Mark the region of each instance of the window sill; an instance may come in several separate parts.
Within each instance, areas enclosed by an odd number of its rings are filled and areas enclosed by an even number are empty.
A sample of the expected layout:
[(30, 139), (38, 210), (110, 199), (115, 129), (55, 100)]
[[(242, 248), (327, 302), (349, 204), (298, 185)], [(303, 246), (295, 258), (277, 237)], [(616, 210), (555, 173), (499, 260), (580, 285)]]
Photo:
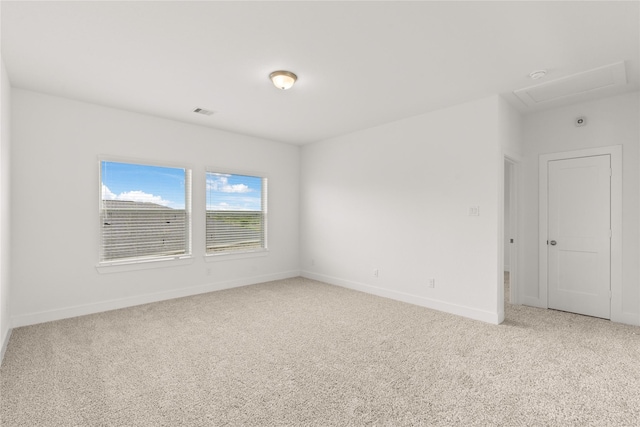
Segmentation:
[(174, 258), (158, 258), (146, 260), (140, 260), (124, 262), (109, 262), (98, 264), (95, 269), (101, 274), (108, 273), (114, 273), (161, 268), (179, 266), (191, 264), (193, 263), (193, 256), (184, 256), (186, 257)]
[(264, 257), (268, 255), (269, 251), (266, 249), (262, 249), (260, 250), (248, 251), (244, 252), (232, 253), (208, 254), (204, 256), (205, 262), (217, 262), (231, 260), (252, 258), (259, 257)]

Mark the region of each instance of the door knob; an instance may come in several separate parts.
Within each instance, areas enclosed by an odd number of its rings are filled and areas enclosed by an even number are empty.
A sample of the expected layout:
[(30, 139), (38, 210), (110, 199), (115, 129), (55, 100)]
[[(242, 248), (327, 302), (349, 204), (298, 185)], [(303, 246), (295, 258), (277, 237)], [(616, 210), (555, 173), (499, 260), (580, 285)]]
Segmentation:
[(551, 240), (550, 243), (550, 245), (554, 246), (558, 243), (554, 240)]

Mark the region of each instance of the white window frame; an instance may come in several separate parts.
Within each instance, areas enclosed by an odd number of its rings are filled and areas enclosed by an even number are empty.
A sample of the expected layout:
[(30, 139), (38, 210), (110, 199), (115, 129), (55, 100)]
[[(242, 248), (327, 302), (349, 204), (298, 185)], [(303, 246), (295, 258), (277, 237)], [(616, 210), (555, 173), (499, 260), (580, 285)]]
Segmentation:
[[(192, 191), (193, 169), (189, 164), (143, 159), (101, 155), (98, 159), (98, 249), (98, 261), (96, 268), (99, 273), (108, 273), (141, 270), (190, 264), (193, 262), (192, 238)], [(124, 259), (120, 260), (102, 260), (102, 225), (101, 221), (102, 205), (102, 162), (109, 162), (182, 169), (185, 169), (185, 211), (186, 215), (185, 244), (185, 253), (177, 255), (166, 255)]]
[[(206, 262), (214, 262), (267, 256), (269, 252), (268, 243), (268, 202), (268, 191), (269, 179), (266, 173), (253, 171), (231, 170), (226, 168), (212, 167), (205, 167), (205, 174), (204, 190), (205, 194), (205, 205), (204, 220), (205, 228), (204, 233), (205, 237), (204, 248), (204, 258)], [(255, 248), (244, 250), (238, 250), (226, 252), (212, 253), (207, 253), (207, 240), (206, 236), (207, 230), (206, 222), (207, 210), (207, 186), (206, 188), (207, 176), (209, 173), (218, 174), (224, 174), (240, 176), (248, 176), (262, 179), (262, 189), (261, 200), (264, 225), (263, 223), (264, 243), (263, 248)]]

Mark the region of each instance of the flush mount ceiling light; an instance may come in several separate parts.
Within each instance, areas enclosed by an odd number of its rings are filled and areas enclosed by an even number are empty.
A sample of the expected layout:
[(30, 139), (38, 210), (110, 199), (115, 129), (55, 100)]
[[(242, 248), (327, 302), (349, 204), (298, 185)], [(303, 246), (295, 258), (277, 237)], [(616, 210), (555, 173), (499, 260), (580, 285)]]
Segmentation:
[(272, 72), (269, 76), (275, 86), (280, 89), (285, 90), (289, 89), (293, 86), (297, 79), (297, 76), (293, 73), (288, 71), (280, 70)]
[(538, 70), (530, 73), (529, 76), (531, 79), (536, 80), (543, 78), (547, 73), (547, 71), (545, 70)]

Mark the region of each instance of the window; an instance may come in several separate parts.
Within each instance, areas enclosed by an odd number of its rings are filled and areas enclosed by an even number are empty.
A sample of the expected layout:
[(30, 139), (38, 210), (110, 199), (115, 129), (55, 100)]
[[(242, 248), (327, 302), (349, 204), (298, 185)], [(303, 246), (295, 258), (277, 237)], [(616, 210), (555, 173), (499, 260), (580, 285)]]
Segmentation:
[(106, 161), (100, 161), (101, 192), (100, 197), (100, 224), (101, 234), (100, 263), (125, 263), (163, 259), (181, 258), (191, 254), (190, 196), (191, 190), (191, 170), (184, 168)]
[(206, 172), (206, 254), (219, 254), (261, 251), (267, 249), (267, 179), (262, 177)]

